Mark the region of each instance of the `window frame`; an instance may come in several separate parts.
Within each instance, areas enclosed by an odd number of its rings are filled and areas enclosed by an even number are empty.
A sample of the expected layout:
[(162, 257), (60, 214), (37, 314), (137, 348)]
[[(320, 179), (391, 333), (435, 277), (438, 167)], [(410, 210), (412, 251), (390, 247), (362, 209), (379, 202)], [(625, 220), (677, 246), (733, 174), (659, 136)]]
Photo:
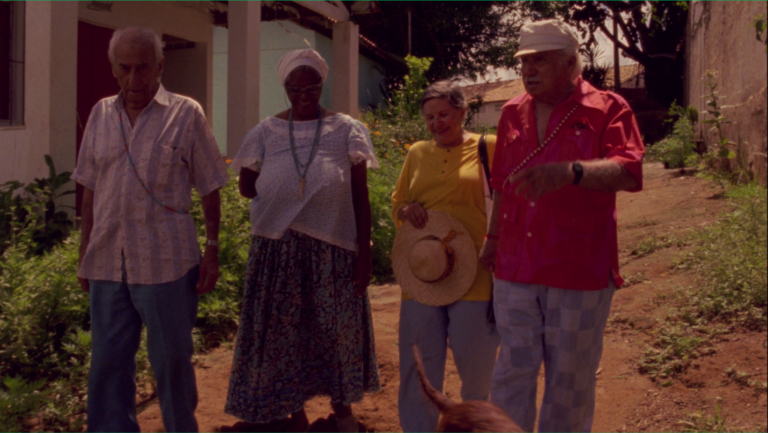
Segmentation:
[(7, 86), (8, 93), (7, 112), (0, 120), (0, 128), (24, 126), (25, 96), (25, 2), (15, 1), (1, 1), (10, 5), (7, 24), (9, 28), (7, 45), (8, 51), (7, 63), (8, 71), (7, 83), (0, 83), (0, 86)]

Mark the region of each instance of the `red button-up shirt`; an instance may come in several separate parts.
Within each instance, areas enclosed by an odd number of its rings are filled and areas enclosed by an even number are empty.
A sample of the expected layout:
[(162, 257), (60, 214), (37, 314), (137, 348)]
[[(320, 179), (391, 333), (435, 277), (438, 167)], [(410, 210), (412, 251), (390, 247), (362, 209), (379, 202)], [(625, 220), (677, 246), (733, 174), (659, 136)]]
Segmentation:
[[(596, 191), (570, 185), (545, 195), (536, 202), (527, 201), (523, 195), (516, 195), (512, 186), (503, 183), (513, 169), (538, 147), (534, 100), (527, 93), (505, 103), (498, 127), (498, 136), (491, 181), (494, 190), (502, 192), (499, 216), (500, 228), (495, 277), (503, 280), (575, 290), (596, 290), (608, 287), (610, 275), (618, 288), (623, 282), (619, 274), (617, 233), (616, 194)], [(626, 101), (614, 93), (597, 90), (585, 81), (579, 79), (576, 89), (569, 98), (555, 107), (546, 125), (547, 138), (577, 103), (578, 107), (562, 126), (554, 139), (523, 168), (553, 162), (604, 159), (616, 161), (637, 179), (638, 185), (633, 191), (642, 190), (642, 160), (644, 148), (634, 115)]]

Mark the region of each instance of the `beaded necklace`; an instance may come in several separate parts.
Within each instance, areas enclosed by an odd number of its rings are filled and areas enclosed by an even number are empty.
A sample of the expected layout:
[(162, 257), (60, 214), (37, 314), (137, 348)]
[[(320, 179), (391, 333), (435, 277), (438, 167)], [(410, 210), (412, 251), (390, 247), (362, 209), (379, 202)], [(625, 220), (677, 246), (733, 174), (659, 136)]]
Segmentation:
[[(289, 136), (291, 149), (297, 173), (299, 177), (299, 188), (301, 200), (304, 200), (304, 195), (305, 179), (309, 166), (312, 162), (317, 152), (320, 137), (322, 121), (322, 108), (318, 105), (318, 120), (314, 140), (309, 157), (306, 164), (302, 164), (299, 160), (296, 149), (293, 131), (293, 120), (292, 109), (289, 110)], [(301, 170), (303, 167), (303, 174)]]
[(152, 200), (160, 206), (168, 211), (175, 213), (182, 214), (189, 214), (189, 211), (183, 211), (177, 210), (171, 207), (166, 205), (159, 200), (154, 195), (143, 181), (139, 175), (136, 167), (129, 151), (128, 145), (124, 129), (123, 122), (122, 113), (118, 111), (120, 119), (120, 128), (123, 141), (126, 153), (128, 157), (129, 163), (131, 167), (134, 174), (141, 185)]
[(576, 110), (579, 106), (577, 103), (567, 114), (561, 121), (548, 138), (547, 138), (516, 167), (513, 169), (504, 182), (505, 184), (510, 181), (512, 177), (516, 174), (535, 156), (542, 151), (557, 134), (567, 120)]

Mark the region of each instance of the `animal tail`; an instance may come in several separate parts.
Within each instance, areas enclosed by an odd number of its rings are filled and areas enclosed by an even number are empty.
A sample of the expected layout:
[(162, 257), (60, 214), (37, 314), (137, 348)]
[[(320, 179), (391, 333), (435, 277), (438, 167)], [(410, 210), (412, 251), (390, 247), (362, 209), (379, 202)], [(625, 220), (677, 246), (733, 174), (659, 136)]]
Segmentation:
[(424, 393), (437, 407), (441, 413), (450, 408), (456, 405), (456, 403), (438, 391), (430, 384), (423, 367), (421, 354), (417, 346), (415, 344), (413, 348), (414, 361), (421, 386)]

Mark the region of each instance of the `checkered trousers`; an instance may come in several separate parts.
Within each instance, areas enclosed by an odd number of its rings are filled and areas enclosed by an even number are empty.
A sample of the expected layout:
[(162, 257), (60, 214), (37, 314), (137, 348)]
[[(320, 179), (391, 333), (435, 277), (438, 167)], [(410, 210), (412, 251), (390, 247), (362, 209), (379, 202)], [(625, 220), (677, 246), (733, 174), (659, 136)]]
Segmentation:
[(526, 431), (533, 431), (536, 413), (536, 398), (537, 378), (542, 361), (545, 367), (545, 391), (539, 418), (539, 431), (554, 432), (591, 431), (595, 401), (596, 372), (602, 354), (603, 334), (615, 288), (612, 282), (608, 288), (592, 291), (565, 290), (539, 285), (520, 284), (502, 280), (494, 280), (494, 305), (498, 329), (502, 342), (494, 372), (490, 400), (501, 407)]

